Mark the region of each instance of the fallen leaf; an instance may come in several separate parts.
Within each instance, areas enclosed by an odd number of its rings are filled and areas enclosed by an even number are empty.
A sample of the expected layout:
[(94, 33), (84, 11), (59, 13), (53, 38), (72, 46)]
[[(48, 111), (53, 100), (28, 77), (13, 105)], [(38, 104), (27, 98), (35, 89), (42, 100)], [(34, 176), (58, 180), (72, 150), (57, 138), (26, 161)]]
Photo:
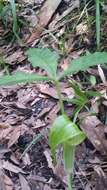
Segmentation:
[(39, 87), (39, 91), (44, 94), (52, 97), (56, 99), (58, 99), (58, 96), (56, 91), (54, 87), (49, 87), (49, 85), (40, 84)]
[(17, 61), (19, 63), (25, 60), (27, 58), (22, 54), (24, 53), (20, 50), (17, 51), (13, 53), (9, 56), (5, 58), (5, 61), (9, 64), (14, 65), (12, 64), (16, 64)]
[(49, 150), (45, 150), (44, 153), (44, 154), (46, 158), (48, 163), (48, 167), (52, 169), (55, 174), (55, 169), (53, 165), (53, 161), (51, 157), (51, 152)]
[(38, 21), (39, 19), (37, 26), (36, 25), (36, 29), (35, 31), (37, 32), (32, 33), (31, 37), (28, 39), (27, 43), (30, 43), (39, 38), (43, 30), (43, 28), (47, 26), (51, 18), (55, 12), (57, 8), (61, 2), (63, 0), (53, 0), (55, 1), (50, 0), (46, 0), (42, 8), (41, 9), (40, 13), (38, 17)]
[(95, 182), (95, 190), (106, 190), (107, 186), (107, 176), (106, 175), (100, 166), (96, 165), (95, 167), (94, 165), (94, 172), (95, 170), (94, 179), (96, 179)]
[(6, 187), (4, 181), (4, 174), (1, 163), (1, 159), (0, 161), (0, 190), (6, 190)]
[(49, 107), (45, 108), (37, 115), (37, 118), (39, 118), (43, 116), (50, 111), (51, 108)]
[(0, 131), (0, 141), (4, 140), (9, 139), (9, 136), (13, 129), (12, 126), (7, 127), (9, 128), (3, 128), (5, 129), (1, 128)]
[(14, 185), (13, 184), (13, 183), (9, 177), (4, 173), (3, 168), (3, 162), (4, 161), (0, 160), (0, 190), (13, 190)]
[(23, 157), (22, 158), (23, 162), (25, 166), (29, 166), (31, 164), (30, 157), (28, 153), (25, 153)]
[(45, 126), (47, 124), (43, 123), (45, 122), (40, 119), (37, 119), (35, 122), (35, 119), (32, 115), (33, 120), (32, 125), (33, 125), (33, 129), (37, 129)]
[(19, 175), (19, 176), (21, 187), (22, 190), (31, 190), (30, 186), (29, 186), (28, 182), (24, 176), (20, 174)]
[(11, 152), (10, 149), (5, 148), (1, 147), (0, 148), (0, 159), (3, 159), (4, 158), (4, 154)]
[[(91, 182), (88, 182), (85, 187), (85, 190), (92, 190), (92, 186)], [(93, 188), (93, 190), (94, 190), (94, 189)]]
[(33, 176), (29, 176), (29, 180), (34, 183), (39, 182), (46, 183), (47, 181), (44, 177), (36, 175), (31, 175)]
[(46, 184), (45, 186), (44, 184), (44, 189), (42, 190), (56, 190), (58, 189), (54, 189), (50, 187), (50, 186)]
[(50, 20), (52, 16), (55, 12), (57, 8), (61, 2), (63, 0), (53, 0), (55, 1), (50, 0), (46, 0), (42, 8), (41, 9), (39, 17), (40, 26), (44, 27), (45, 26), (47, 25)]
[(0, 131), (2, 129), (6, 129), (12, 126), (8, 125), (10, 124), (3, 122), (5, 123), (0, 123)]
[(53, 107), (52, 108), (48, 114), (45, 119), (46, 122), (51, 123), (52, 123), (57, 116), (57, 114), (60, 110), (60, 106), (58, 104)]
[[(33, 88), (29, 88), (19, 89), (17, 92), (18, 102), (16, 103), (21, 104), (24, 106), (30, 101), (35, 99), (37, 93), (37, 89), (32, 87)], [(21, 106), (16, 106), (19, 107)]]
[(8, 144), (8, 148), (9, 148), (14, 144), (16, 143), (20, 136), (24, 134), (26, 130), (27, 131), (28, 130), (26, 125), (23, 125), (19, 126), (15, 127), (15, 128), (12, 132), (10, 136), (10, 138)]
[(53, 29), (56, 28), (56, 27), (66, 16), (67, 18), (67, 14), (68, 15), (75, 9), (80, 7), (80, 1), (78, 0), (72, 0), (70, 5), (62, 14), (57, 16), (56, 19), (53, 20), (49, 27), (49, 29)]
[(96, 149), (98, 151), (102, 154), (106, 154), (107, 150), (107, 141), (105, 137), (104, 130), (105, 127), (101, 122), (96, 116), (88, 116), (84, 115), (83, 118), (81, 113), (79, 117), (81, 120), (80, 128), (84, 131), (84, 132), (90, 141)]
[(2, 166), (3, 168), (14, 173), (19, 174), (17, 173), (21, 173), (25, 174), (25, 173), (22, 169), (17, 166), (14, 165), (8, 161), (4, 161), (3, 159)]
[(10, 157), (10, 159), (12, 162), (13, 163), (17, 165), (20, 165), (20, 163), (17, 158), (16, 158), (14, 154), (13, 153)]
[(106, 84), (106, 78), (104, 74), (103, 70), (99, 64), (98, 66), (98, 70), (100, 77), (102, 81), (102, 82)]
[(6, 175), (4, 175), (4, 182), (6, 189), (7, 190), (13, 190), (14, 189), (14, 185), (10, 178)]
[[(54, 87), (50, 87), (49, 85), (40, 84), (42, 85), (39, 85), (39, 89), (41, 93), (45, 94), (54, 98), (55, 99), (59, 99), (58, 95), (57, 94), (56, 89)], [(61, 83), (61, 92), (63, 95), (64, 97), (64, 94), (66, 98), (70, 98), (70, 99), (74, 98), (74, 90), (70, 87), (69, 87), (63, 83)]]

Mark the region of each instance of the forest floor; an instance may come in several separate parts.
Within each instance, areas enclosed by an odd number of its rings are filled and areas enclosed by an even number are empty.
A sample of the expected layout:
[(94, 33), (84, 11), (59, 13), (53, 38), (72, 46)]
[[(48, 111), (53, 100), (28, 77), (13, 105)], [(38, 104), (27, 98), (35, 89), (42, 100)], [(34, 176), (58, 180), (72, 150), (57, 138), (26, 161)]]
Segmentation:
[[(46, 83), (28, 84), (20, 84), (12, 86), (8, 86), (0, 88), (0, 190), (63, 190), (67, 189), (66, 174), (64, 170), (61, 151), (58, 152), (58, 162), (56, 166), (52, 163), (51, 153), (48, 141), (48, 132), (53, 121), (60, 112), (57, 95), (55, 89), (52, 84), (44, 82)], [(32, 72), (37, 73), (44, 74), (43, 69), (34, 69), (28, 61), (26, 54), (26, 52), (29, 48), (38, 47), (47, 47), (52, 49), (60, 54), (60, 61), (58, 67), (59, 70), (65, 70), (68, 66), (71, 59), (75, 59), (88, 52), (96, 52), (95, 12), (95, 2), (92, 0), (54, 0), (50, 6), (49, 0), (33, 0), (29, 1), (25, 0), (17, 0), (16, 3), (17, 10), (18, 28), (17, 33), (20, 38), (19, 42), (14, 34), (12, 28), (12, 18), (9, 3), (6, 4), (5, 9), (0, 20), (0, 76), (18, 71)], [(96, 113), (94, 116), (89, 114), (85, 109), (81, 110), (82, 115), (88, 115), (81, 128), (87, 133), (88, 138), (82, 144), (77, 147), (73, 179), (73, 190), (107, 190), (107, 94), (107, 69), (95, 67), (94, 68), (88, 69), (87, 72), (81, 72), (61, 82), (61, 88), (62, 94), (69, 98), (73, 98), (75, 95), (72, 87), (68, 85), (68, 80), (72, 79), (80, 85), (83, 90), (89, 89), (104, 93), (100, 98), (92, 97), (89, 101), (88, 108)], [(107, 5), (103, 1), (101, 8), (101, 51), (107, 51)], [(75, 106), (70, 103), (68, 104), (65, 102), (66, 113), (72, 118), (73, 111), (75, 110)]]

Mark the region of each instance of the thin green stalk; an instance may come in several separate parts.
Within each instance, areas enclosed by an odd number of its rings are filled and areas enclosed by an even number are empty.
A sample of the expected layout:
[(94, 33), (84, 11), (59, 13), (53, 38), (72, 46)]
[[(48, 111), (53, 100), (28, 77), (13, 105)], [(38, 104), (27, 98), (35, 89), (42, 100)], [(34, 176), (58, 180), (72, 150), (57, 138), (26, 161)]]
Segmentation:
[(13, 29), (14, 35), (17, 37), (15, 38), (19, 38), (17, 34), (18, 25), (17, 22), (16, 9), (15, 0), (10, 0), (11, 7), (12, 11), (13, 19)]
[[(43, 134), (41, 133), (37, 135), (37, 133), (35, 136), (28, 146), (26, 148), (22, 154), (20, 158), (20, 159), (29, 151), (31, 147), (37, 143), (43, 136)], [(44, 130), (43, 129), (43, 131), (44, 131)]]
[(66, 190), (72, 190), (72, 175), (74, 166), (75, 152), (75, 146), (71, 146), (67, 143), (66, 142), (63, 146), (63, 153), (64, 165), (65, 169), (67, 172), (68, 185), (68, 189)]
[(82, 105), (81, 107), (79, 107), (75, 114), (73, 119), (73, 123), (76, 123), (77, 118), (79, 113), (83, 107)]
[(16, 38), (19, 42), (21, 45), (22, 43), (22, 42), (18, 34), (18, 24), (16, 12), (16, 7), (15, 0), (10, 0), (11, 7), (12, 11), (13, 19), (13, 32)]
[(97, 49), (99, 52), (100, 48), (100, 0), (96, 0), (96, 37)]
[(63, 101), (62, 98), (60, 86), (59, 81), (55, 81), (56, 90), (59, 98), (60, 110), (61, 108), (62, 115), (65, 114)]
[(68, 188), (67, 190), (73, 190), (72, 187), (72, 175), (70, 174), (67, 175)]

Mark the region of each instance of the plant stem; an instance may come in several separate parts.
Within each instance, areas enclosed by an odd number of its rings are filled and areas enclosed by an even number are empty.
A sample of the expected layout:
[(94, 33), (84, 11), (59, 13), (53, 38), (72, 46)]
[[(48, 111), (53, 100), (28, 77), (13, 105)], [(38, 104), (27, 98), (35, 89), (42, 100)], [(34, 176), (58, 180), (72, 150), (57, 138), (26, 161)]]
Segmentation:
[(62, 115), (65, 114), (63, 101), (62, 98), (60, 86), (59, 81), (55, 81), (55, 83), (57, 94), (59, 98), (60, 110), (61, 108)]
[(21, 46), (22, 44), (22, 42), (18, 34), (18, 22), (16, 12), (16, 7), (15, 0), (10, 0), (11, 9), (12, 9), (13, 23), (13, 31), (14, 35), (20, 44)]
[(68, 189), (66, 190), (73, 190), (72, 187), (72, 175), (70, 174), (69, 173), (67, 177), (68, 179), (67, 178), (68, 184)]
[(66, 142), (63, 146), (63, 154), (64, 162), (64, 166), (67, 172), (68, 187), (68, 190), (72, 190), (72, 175), (74, 166), (75, 152), (75, 146), (72, 146), (67, 143)]
[(100, 0), (96, 0), (96, 35), (97, 47), (98, 52), (100, 49)]

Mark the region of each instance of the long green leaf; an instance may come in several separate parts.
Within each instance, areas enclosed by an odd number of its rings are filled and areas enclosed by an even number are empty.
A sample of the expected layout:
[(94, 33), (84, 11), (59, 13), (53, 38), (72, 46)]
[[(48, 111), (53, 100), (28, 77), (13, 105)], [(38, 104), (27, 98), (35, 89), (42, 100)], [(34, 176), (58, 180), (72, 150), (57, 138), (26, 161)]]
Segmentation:
[(96, 38), (97, 46), (97, 50), (101, 49), (100, 48), (100, 18), (101, 20), (100, 15), (100, 0), (96, 0)]
[(81, 99), (82, 100), (86, 101), (87, 100), (87, 96), (86, 96), (84, 91), (82, 91), (82, 90), (78, 84), (79, 83), (73, 82), (75, 81), (70, 81), (70, 84), (73, 89), (74, 89), (75, 93), (75, 95)]
[(49, 78), (44, 76), (42, 76), (35, 74), (31, 74), (23, 72), (17, 72), (16, 74), (10, 75), (6, 75), (2, 77), (0, 77), (0, 86), (7, 85), (12, 85), (20, 83), (24, 83), (28, 82), (29, 84), (29, 82), (38, 81), (49, 81)]
[(18, 41), (21, 42), (21, 40), (18, 34), (18, 24), (16, 12), (16, 7), (15, 0), (10, 0), (11, 7), (13, 19), (13, 32)]
[(50, 132), (49, 141), (50, 145), (52, 150), (54, 151), (59, 144), (67, 143), (72, 146), (75, 146), (79, 144), (85, 139), (85, 135), (77, 126), (77, 125), (70, 121), (70, 120), (66, 115), (62, 115), (58, 117), (57, 117), (53, 124)]
[(53, 79), (56, 80), (56, 73), (58, 61), (59, 56), (58, 55), (56, 52), (53, 52), (47, 48), (33, 48), (31, 49), (30, 49), (27, 51), (28, 59), (31, 63), (33, 67), (39, 67), (45, 70), (46, 70), (47, 74)]
[(100, 64), (104, 64), (107, 63), (107, 53), (105, 52), (94, 52), (96, 53), (86, 55), (72, 61), (68, 68), (68, 69), (61, 73), (61, 76), (58, 78), (61, 79), (65, 77), (65, 76), (70, 75), (76, 73), (80, 71), (85, 71), (90, 67)]

